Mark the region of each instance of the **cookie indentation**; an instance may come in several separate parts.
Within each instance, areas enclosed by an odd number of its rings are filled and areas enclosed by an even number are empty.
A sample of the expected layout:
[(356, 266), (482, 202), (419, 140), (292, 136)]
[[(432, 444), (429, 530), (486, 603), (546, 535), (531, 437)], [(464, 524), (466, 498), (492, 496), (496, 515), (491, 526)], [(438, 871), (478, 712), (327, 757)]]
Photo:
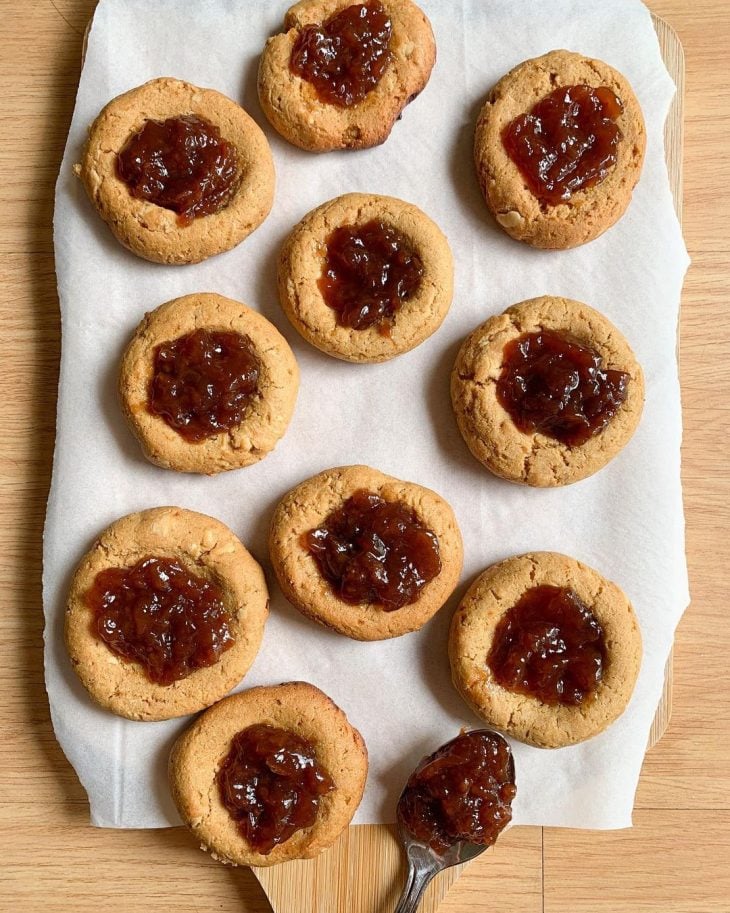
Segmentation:
[(617, 162), (616, 148), (623, 137), (616, 121), (623, 111), (622, 102), (611, 89), (605, 86), (594, 89), (586, 85), (575, 85), (556, 89), (523, 114), (514, 119), (503, 131), (502, 140), (510, 157), (518, 167), (535, 196), (552, 206), (566, 201), (578, 190), (594, 186), (602, 181)]
[(326, 304), (336, 312), (340, 326), (361, 330), (376, 326), (383, 335), (389, 335), (393, 320), (403, 303), (411, 298), (418, 291), (424, 271), (423, 263), (406, 238), (394, 227), (379, 219), (374, 219), (360, 226), (347, 225), (338, 227), (327, 239), (323, 273), (318, 283)]
[(257, 724), (248, 727), (235, 735), (228, 753), (217, 775), (217, 781), (221, 800), (235, 821), (242, 836), (257, 852), (267, 855), (278, 845), (285, 842), (297, 831), (312, 826), (316, 821), (321, 797), (335, 789), (331, 777), (318, 760), (312, 743), (291, 731), (265, 724)]
[(531, 695), (546, 704), (581, 705), (594, 694), (602, 679), (606, 656), (605, 642), (602, 628), (590, 609), (572, 589), (542, 584), (527, 590), (515, 605), (506, 612), (498, 624), (487, 660), (496, 681), (509, 690)]
[(177, 213), (179, 225), (189, 225), (195, 218), (220, 211), (226, 204), (235, 190), (238, 179), (238, 158), (235, 148), (224, 139), (216, 126), (203, 118), (191, 114), (159, 121), (147, 120), (141, 128), (129, 138), (123, 149), (117, 154), (117, 171), (133, 197), (148, 201)]
[(311, 83), (322, 101), (341, 107), (349, 107), (362, 101), (380, 80), (391, 59), (389, 48), (392, 30), (390, 17), (379, 0), (370, 0), (365, 3), (347, 7), (329, 18), (322, 25), (308, 25), (301, 30), (293, 46), (290, 58), (290, 68), (292, 72)]
[(496, 386), (498, 400), (507, 411), (518, 429), (526, 434), (541, 433), (570, 446), (580, 445), (602, 431), (626, 399), (629, 376), (626, 372), (607, 369), (600, 355), (590, 348), (572, 341), (562, 334), (547, 329), (517, 337), (505, 345), (503, 367)]
[(150, 681), (164, 685), (183, 679), (196, 670), (215, 664), (223, 652), (234, 646), (229, 614), (224, 604), (223, 592), (217, 584), (185, 569), (178, 561), (151, 556), (139, 561), (131, 568), (109, 568), (99, 572), (86, 595), (86, 601), (93, 614), (92, 630), (115, 654), (141, 665)]
[(434, 533), (424, 526), (413, 509), (400, 502), (387, 502), (376, 494), (360, 489), (328, 516), (322, 525), (308, 532), (305, 538), (307, 548), (316, 561), (321, 574), (326, 578), (339, 598), (355, 604), (380, 604), (385, 611), (393, 611), (416, 601), (426, 584), (437, 576), (441, 569), (439, 543)]
[(198, 442), (239, 425), (258, 390), (260, 364), (250, 338), (242, 334), (199, 329), (173, 340), (162, 343), (155, 350), (153, 372), (148, 398), (148, 408), (151, 413), (160, 417), (188, 442)]

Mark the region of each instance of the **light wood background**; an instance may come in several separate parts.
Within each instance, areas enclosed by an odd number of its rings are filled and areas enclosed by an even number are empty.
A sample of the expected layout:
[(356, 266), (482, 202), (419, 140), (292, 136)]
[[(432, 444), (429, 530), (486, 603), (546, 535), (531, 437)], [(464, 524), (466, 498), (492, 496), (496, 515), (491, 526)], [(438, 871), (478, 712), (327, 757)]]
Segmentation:
[[(41, 535), (52, 459), (59, 346), (59, 320), (52, 252), (53, 189), (73, 106), (79, 72), (82, 34), (96, 0), (0, 0), (0, 85), (0, 316), (2, 363), (0, 374), (0, 594), (0, 908), (20, 913), (91, 913), (111, 906), (119, 913), (175, 910), (179, 913), (271, 913), (260, 887), (249, 871), (223, 868), (200, 852), (182, 829), (119, 832), (89, 828), (85, 795), (54, 740), (43, 683), (40, 571)], [(685, 432), (683, 473), (687, 519), (687, 543), (693, 603), (678, 629), (674, 668), (674, 708), (669, 730), (645, 760), (632, 830), (607, 833), (514, 827), (491, 853), (471, 864), (440, 907), (444, 913), (645, 913), (730, 913), (730, 473), (730, 239), (727, 226), (730, 209), (730, 4), (725, 0), (652, 0), (649, 7), (676, 27), (685, 48), (687, 68), (684, 225), (693, 262), (683, 296), (681, 353)]]

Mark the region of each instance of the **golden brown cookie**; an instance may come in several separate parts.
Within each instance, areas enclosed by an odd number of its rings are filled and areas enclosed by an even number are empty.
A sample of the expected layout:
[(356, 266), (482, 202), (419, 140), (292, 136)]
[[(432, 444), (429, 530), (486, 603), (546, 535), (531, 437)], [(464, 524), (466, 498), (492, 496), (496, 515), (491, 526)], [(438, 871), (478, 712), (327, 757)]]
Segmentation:
[[(298, 610), (315, 621), (357, 640), (379, 640), (399, 636), (419, 629), (442, 607), (457, 585), (462, 567), (463, 553), (461, 534), (451, 507), (436, 493), (419, 485), (398, 480), (365, 466), (347, 466), (327, 470), (296, 486), (279, 502), (272, 519), (269, 542), (272, 563), (285, 596)], [(321, 572), (304, 539), (306, 534), (318, 528), (355, 493), (364, 491), (376, 495), (387, 503), (397, 502), (414, 511), (419, 523), (437, 538), (441, 570), (421, 588), (415, 601), (389, 611), (376, 602), (354, 604), (341, 598)]]
[[(121, 365), (119, 387), (123, 411), (147, 458), (158, 465), (179, 471), (212, 474), (253, 464), (271, 452), (285, 432), (294, 410), (299, 382), (298, 366), (289, 345), (274, 326), (262, 316), (241, 303), (213, 293), (195, 293), (168, 302), (144, 316), (124, 354)], [(238, 334), (248, 339), (258, 366), (257, 380), (240, 422), (215, 434), (217, 422), (210, 435), (198, 440), (191, 440), (173, 426), (182, 419), (167, 420), (149, 405), (158, 347), (199, 330)]]
[[(452, 621), (449, 650), (454, 685), (475, 713), (491, 725), (524, 742), (546, 748), (566, 746), (591, 738), (604, 730), (622, 714), (632, 695), (641, 664), (642, 646), (640, 629), (631, 604), (621, 589), (594, 570), (567, 556), (549, 552), (537, 552), (508, 559), (488, 568), (474, 581), (461, 602)], [(572, 589), (591, 612), (602, 628), (606, 653), (602, 678), (596, 690), (580, 704), (549, 704), (531, 695), (507, 689), (497, 682), (487, 661), (498, 623), (529, 589), (543, 585)]]
[[(275, 178), (273, 161), (267, 140), (255, 121), (235, 102), (215, 90), (201, 88), (173, 78), (157, 78), (119, 96), (108, 103), (91, 126), (81, 164), (74, 166), (92, 203), (120, 242), (139, 256), (151, 261), (172, 264), (195, 263), (234, 247), (246, 238), (268, 216), (273, 200)], [(223, 139), (232, 145), (236, 152), (238, 174), (233, 192), (225, 206), (217, 212), (194, 218), (190, 224), (182, 224), (176, 212), (132, 195), (117, 171), (117, 157), (129, 139), (149, 121), (159, 121), (189, 115), (200, 117), (218, 128)]]
[[(175, 743), (170, 757), (169, 772), (172, 795), (181, 817), (205, 850), (218, 860), (226, 864), (267, 866), (293, 859), (314, 857), (331, 845), (350, 822), (362, 798), (368, 770), (367, 750), (361, 735), (348, 721), (343, 711), (319, 689), (308, 683), (293, 682), (275, 686), (254, 688), (228, 697), (204, 713)], [(335, 787), (319, 800), (316, 821), (312, 826), (298, 830), (266, 854), (257, 851), (243, 836), (221, 798), (217, 776), (236, 734), (254, 724), (263, 724), (290, 731), (307, 740), (314, 747), (317, 763), (323, 765)]]
[[(65, 618), (65, 639), (73, 668), (92, 698), (103, 707), (121, 716), (136, 720), (163, 720), (195, 712), (216, 702), (245, 676), (259, 649), (268, 612), (268, 592), (262, 570), (231, 530), (216, 519), (177, 507), (160, 507), (124, 516), (107, 528), (80, 562), (70, 586)], [(214, 664), (195, 669), (185, 677), (166, 685), (151, 681), (141, 663), (123, 658), (113, 650), (93, 631), (94, 613), (88, 603), (89, 594), (99, 573), (112, 569), (129, 569), (147, 557), (172, 559), (186, 572), (216, 585), (222, 592), (222, 602), (228, 614), (228, 632), (234, 643), (222, 652)]]
[[(630, 203), (633, 190), (640, 177), (646, 142), (646, 133), (642, 112), (632, 89), (625, 77), (606, 63), (564, 50), (554, 50), (540, 57), (524, 61), (502, 78), (491, 92), (479, 115), (475, 134), (474, 153), (478, 179), (488, 207), (501, 227), (514, 238), (539, 248), (568, 249), (593, 240), (618, 221)], [(616, 152), (616, 163), (600, 183), (575, 191), (568, 200), (553, 205), (540, 201), (529, 188), (518, 167), (508, 154), (503, 143), (503, 132), (517, 117), (530, 111), (533, 106), (558, 88), (577, 85), (610, 88), (622, 103), (623, 110), (616, 120), (621, 136)]]
[[(538, 487), (562, 486), (586, 478), (606, 465), (628, 443), (640, 420), (644, 399), (644, 376), (628, 343), (615, 326), (599, 312), (580, 302), (552, 296), (543, 296), (513, 305), (502, 314), (489, 319), (470, 334), (461, 347), (451, 376), (451, 397), (459, 428), (473, 455), (495, 474), (511, 481)], [(628, 373), (625, 399), (603, 429), (583, 443), (571, 446), (545, 434), (521, 432), (498, 399), (497, 382), (502, 372), (505, 345), (521, 337), (543, 330), (555, 331), (570, 340), (591, 349), (602, 358), (602, 368)]]
[(293, 71), (290, 64), (297, 41), (305, 28), (326, 24), (336, 15), (351, 7), (363, 5), (373, 7), (379, 3), (375, 0), (302, 0), (289, 8), (284, 21), (284, 31), (268, 39), (261, 58), (258, 79), (259, 98), (266, 116), (279, 133), (291, 143), (309, 151), (322, 152), (337, 149), (359, 149), (378, 145), (386, 140), (402, 111), (426, 86), (435, 61), (436, 49), (429, 18), (410, 0), (379, 0), (390, 23), (389, 60), (379, 80), (362, 99), (346, 107), (332, 103), (321, 96), (312, 82)]
[[(307, 341), (328, 354), (352, 362), (382, 362), (414, 348), (436, 331), (443, 321), (450, 307), (453, 290), (453, 259), (447, 239), (433, 221), (415, 206), (393, 197), (352, 193), (331, 200), (307, 214), (289, 235), (280, 253), (278, 278), (279, 296), (282, 307), (294, 326)], [(334, 231), (345, 226), (359, 228), (375, 221), (395, 230), (410, 253), (418, 257), (422, 271), (418, 285), (387, 323), (374, 323), (361, 329), (343, 325), (339, 313), (326, 303), (319, 281), (326, 270), (327, 242)]]

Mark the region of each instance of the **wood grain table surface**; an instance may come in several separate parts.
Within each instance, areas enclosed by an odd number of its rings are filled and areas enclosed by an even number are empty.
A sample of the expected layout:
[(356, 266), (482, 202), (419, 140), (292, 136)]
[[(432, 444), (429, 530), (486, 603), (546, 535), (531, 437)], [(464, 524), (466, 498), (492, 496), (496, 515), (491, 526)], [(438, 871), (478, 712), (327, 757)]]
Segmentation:
[[(80, 66), (82, 35), (96, 0), (0, 0), (2, 97), (0, 101), (0, 326), (2, 334), (0, 385), (0, 594), (0, 910), (28, 913), (89, 913), (111, 908), (121, 913), (239, 911), (266, 913), (271, 909), (251, 872), (221, 867), (200, 851), (181, 828), (158, 831), (110, 831), (90, 828), (85, 794), (54, 739), (43, 682), (41, 584), (41, 539), (53, 450), (60, 330), (52, 247), (53, 191), (73, 107)], [(494, 850), (471, 865), (443, 902), (442, 913), (645, 913), (730, 913), (730, 458), (730, 65), (730, 2), (726, 0), (652, 0), (650, 8), (673, 24), (684, 45), (687, 65), (684, 186), (684, 231), (693, 262), (684, 289), (681, 328), (681, 367), (685, 434), (683, 469), (692, 604), (678, 628), (674, 664), (674, 710), (667, 734), (645, 759), (632, 829), (614, 833), (514, 827)]]

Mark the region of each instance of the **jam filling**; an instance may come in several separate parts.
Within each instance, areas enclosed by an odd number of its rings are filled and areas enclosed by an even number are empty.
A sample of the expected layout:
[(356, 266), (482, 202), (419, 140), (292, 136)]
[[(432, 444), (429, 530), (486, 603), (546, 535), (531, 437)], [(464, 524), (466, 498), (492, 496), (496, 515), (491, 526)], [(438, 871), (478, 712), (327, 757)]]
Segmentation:
[(509, 747), (505, 739), (496, 733), (478, 730), (462, 734), (423, 760), (409, 780), (398, 804), (398, 818), (400, 825), (418, 841), (429, 846), (437, 855), (443, 855), (451, 846), (461, 841), (490, 847), (512, 817), (511, 804), (516, 794), (513, 766)]
[(592, 612), (570, 588), (542, 585), (527, 590), (517, 603), (502, 618), (497, 626), (487, 661), (495, 680), (507, 689), (532, 696), (549, 705), (580, 705), (597, 690), (602, 679), (606, 658), (603, 630)]
[(130, 568), (109, 568), (99, 572), (84, 599), (93, 613), (92, 630), (115, 654), (141, 665), (148, 679), (156, 684), (167, 685), (186, 677), (196, 670), (213, 665), (234, 642), (230, 629), (230, 616), (224, 604), (223, 592), (217, 584), (187, 570), (175, 559), (150, 556), (142, 559)]
[(230, 749), (216, 777), (221, 800), (235, 822), (242, 837), (259, 853), (268, 854), (278, 845), (286, 841), (298, 830), (310, 827), (315, 823), (321, 799), (335, 787), (328, 773), (317, 760), (314, 748), (308, 740), (290, 731), (264, 724), (254, 724), (233, 736)]
[(133, 197), (145, 200), (177, 213), (179, 225), (189, 225), (197, 217), (218, 212), (227, 205), (238, 184), (238, 158), (234, 146), (223, 139), (218, 128), (206, 120), (192, 114), (159, 121), (147, 120), (139, 131), (132, 135), (117, 156), (117, 172)]
[(361, 330), (376, 326), (384, 336), (389, 334), (395, 316), (404, 302), (411, 298), (419, 288), (424, 271), (421, 259), (412, 249), (407, 239), (394, 228), (376, 219), (359, 226), (342, 226), (334, 230), (326, 240), (326, 253), (322, 275), (318, 281), (319, 288), (327, 305), (335, 311), (339, 325)]
[(504, 347), (502, 369), (496, 385), (497, 398), (519, 430), (527, 434), (540, 433), (569, 446), (581, 445), (604, 429), (626, 399), (629, 377), (625, 372), (603, 368), (601, 355), (551, 330), (541, 330), (510, 341)]
[(380, 80), (391, 59), (389, 44), (392, 32), (391, 19), (378, 0), (369, 0), (363, 4), (349, 6), (332, 16), (320, 25), (307, 25), (300, 31), (292, 48), (289, 65), (292, 72), (313, 85), (320, 100), (341, 107), (349, 107), (361, 102)]
[(304, 534), (304, 544), (316, 561), (320, 571), (338, 597), (351, 604), (377, 604), (385, 611), (393, 611), (416, 601), (425, 585), (442, 570), (437, 536), (422, 524), (414, 510), (398, 501), (389, 502), (365, 490), (359, 490), (328, 516), (322, 525)]
[(196, 443), (239, 425), (258, 390), (260, 367), (252, 342), (247, 336), (232, 332), (222, 332), (200, 329), (157, 346), (154, 354), (153, 373), (148, 392), (148, 410), (161, 418), (188, 442)]
[(528, 112), (518, 116), (502, 132), (502, 142), (509, 156), (517, 166), (533, 194), (546, 205), (557, 205), (566, 201), (578, 190), (589, 188), (603, 181), (617, 161), (617, 146), (623, 136), (616, 122), (623, 110), (622, 103), (609, 87), (592, 88), (585, 85), (576, 85), (556, 89), (540, 101)]

